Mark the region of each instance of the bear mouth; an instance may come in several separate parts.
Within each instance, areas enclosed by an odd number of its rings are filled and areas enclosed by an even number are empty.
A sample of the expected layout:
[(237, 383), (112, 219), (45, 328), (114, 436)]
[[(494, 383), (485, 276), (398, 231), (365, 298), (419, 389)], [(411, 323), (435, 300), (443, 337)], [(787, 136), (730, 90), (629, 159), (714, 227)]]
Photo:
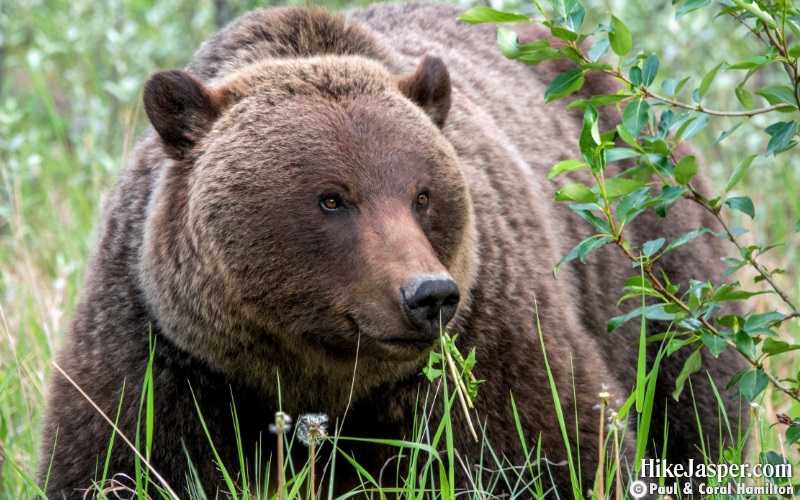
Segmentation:
[(367, 321), (352, 314), (348, 313), (346, 317), (356, 337), (360, 337), (362, 342), (362, 346), (370, 350), (375, 349), (383, 352), (384, 355), (388, 354), (391, 358), (398, 355), (403, 358), (407, 358), (408, 356), (417, 357), (427, 353), (435, 344), (439, 337), (433, 338), (421, 335), (416, 335), (412, 332), (406, 332), (402, 335), (392, 337), (388, 337), (378, 334), (382, 329), (375, 328)]
[(436, 339), (405, 338), (391, 338), (389, 339), (380, 339), (379, 341), (387, 345), (408, 350), (412, 350), (420, 352), (428, 351), (434, 346)]

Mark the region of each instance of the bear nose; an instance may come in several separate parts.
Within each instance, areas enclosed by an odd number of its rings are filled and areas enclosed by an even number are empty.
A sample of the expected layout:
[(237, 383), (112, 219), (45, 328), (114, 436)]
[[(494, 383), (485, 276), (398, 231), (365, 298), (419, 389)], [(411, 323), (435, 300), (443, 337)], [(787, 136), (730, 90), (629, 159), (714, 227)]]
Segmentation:
[(440, 319), (442, 327), (448, 323), (455, 314), (460, 296), (458, 287), (450, 275), (444, 272), (435, 274), (419, 274), (412, 277), (401, 290), (404, 312), (409, 323), (428, 338), (435, 338), (439, 336)]

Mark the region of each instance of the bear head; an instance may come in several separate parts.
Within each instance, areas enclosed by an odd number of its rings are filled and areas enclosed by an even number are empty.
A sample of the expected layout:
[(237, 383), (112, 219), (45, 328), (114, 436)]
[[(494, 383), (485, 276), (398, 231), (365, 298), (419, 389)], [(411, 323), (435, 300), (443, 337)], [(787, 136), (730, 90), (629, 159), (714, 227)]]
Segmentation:
[(275, 384), (275, 369), (292, 371), (292, 366), (316, 366), (332, 380), (337, 372), (351, 377), (356, 354), (368, 365), (373, 385), (418, 371), (420, 362), (439, 337), (439, 327), (467, 308), (476, 265), (473, 216), (468, 189), (453, 148), (441, 133), (450, 107), (451, 88), (447, 69), (439, 58), (427, 56), (412, 73), (397, 77), (376, 61), (356, 56), (324, 56), (259, 62), (209, 84), (184, 71), (158, 72), (144, 85), (145, 110), (158, 135), (149, 142), (162, 156), (144, 224), (143, 248), (139, 264), (142, 290), (160, 331), (178, 345), (222, 372), (267, 388)]

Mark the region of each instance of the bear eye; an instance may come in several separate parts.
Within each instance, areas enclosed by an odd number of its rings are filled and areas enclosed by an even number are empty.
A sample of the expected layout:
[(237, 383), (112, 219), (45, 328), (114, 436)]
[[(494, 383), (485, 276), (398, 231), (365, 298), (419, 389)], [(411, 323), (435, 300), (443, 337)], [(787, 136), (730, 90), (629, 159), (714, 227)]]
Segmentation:
[(416, 204), (417, 208), (422, 208), (428, 205), (429, 200), (429, 196), (427, 193), (423, 192), (418, 195), (416, 200)]
[(320, 205), (323, 210), (328, 211), (335, 211), (342, 208), (342, 203), (339, 197), (334, 195), (326, 195), (320, 198)]

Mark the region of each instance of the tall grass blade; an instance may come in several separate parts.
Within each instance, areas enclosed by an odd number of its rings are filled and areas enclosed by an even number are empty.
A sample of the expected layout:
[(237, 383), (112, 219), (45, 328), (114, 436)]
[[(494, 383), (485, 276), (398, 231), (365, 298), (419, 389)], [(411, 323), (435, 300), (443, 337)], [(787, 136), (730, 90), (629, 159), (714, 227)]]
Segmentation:
[(548, 360), (540, 321), (538, 313), (538, 304), (535, 303), (535, 309), (537, 329), (551, 392), (559, 425), (566, 450), (574, 498), (581, 498), (583, 490), (575, 468), (575, 464), (573, 460), (572, 451), (559, 396), (550, 366)]

